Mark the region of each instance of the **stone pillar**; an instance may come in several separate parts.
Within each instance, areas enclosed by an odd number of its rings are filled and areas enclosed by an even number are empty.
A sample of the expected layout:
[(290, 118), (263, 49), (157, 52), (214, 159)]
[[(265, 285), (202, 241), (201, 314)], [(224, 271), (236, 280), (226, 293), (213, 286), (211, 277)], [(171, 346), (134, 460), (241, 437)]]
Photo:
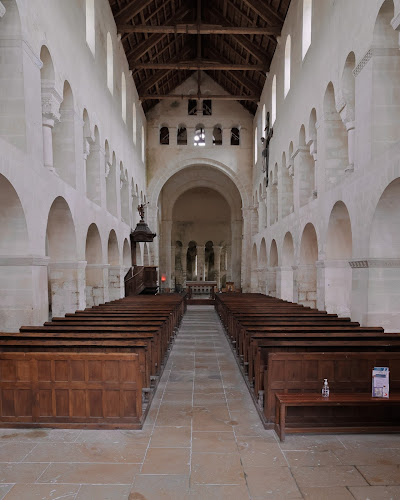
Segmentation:
[(241, 269), (246, 269), (242, 265), (243, 262), (248, 260), (246, 256), (250, 255), (249, 249), (247, 249), (243, 243), (242, 236), (242, 220), (231, 221), (231, 235), (232, 239), (231, 250), (231, 259), (229, 269), (231, 276), (231, 281), (234, 281), (236, 289), (241, 288), (241, 282), (243, 278), (241, 276)]
[(310, 142), (309, 147), (310, 153), (313, 159), (314, 163), (314, 184), (313, 191), (312, 195), (314, 199), (317, 198), (318, 190), (318, 173), (317, 175), (318, 169), (318, 163), (317, 144), (317, 140), (315, 139)]
[(86, 307), (92, 307), (104, 303), (108, 297), (108, 264), (86, 264), (86, 284), (85, 288), (86, 298)]
[(298, 293), (298, 298), (297, 302), (307, 307), (316, 308), (317, 302), (317, 270), (316, 265), (310, 264), (308, 265), (301, 265), (297, 266), (296, 274), (296, 278)]
[(220, 246), (215, 246), (214, 244), (213, 248), (214, 252), (214, 264), (215, 280), (217, 284), (218, 291), (221, 287), (221, 281), (220, 277), (221, 273), (220, 274), (221, 264), (221, 253), (222, 247)]
[[(158, 233), (157, 238), (160, 238), (160, 229), (158, 226), (158, 219), (157, 214), (158, 206), (149, 203), (147, 206), (146, 216), (146, 220), (148, 225), (152, 232)], [(154, 244), (154, 266), (160, 267), (160, 261), (159, 250), (162, 246), (159, 244)], [(136, 221), (132, 227), (135, 228), (136, 225)]]
[(346, 317), (350, 316), (351, 289), (352, 287), (352, 275), (351, 268), (347, 260), (316, 261), (317, 273), (317, 308), (320, 310), (325, 310), (329, 313), (335, 313), (342, 317)]
[(47, 288), (48, 284), (47, 275), (48, 257), (28, 256), (0, 256), (0, 331), (9, 332), (18, 332), (21, 325), (41, 325), (48, 320), (48, 312), (49, 314)]
[(275, 267), (267, 267), (266, 274), (266, 291), (262, 292), (273, 297), (276, 297), (276, 272), (277, 268)]
[(400, 259), (392, 258), (368, 258), (366, 259), (355, 259), (350, 261), (350, 265), (352, 269), (353, 277), (352, 314), (354, 306), (354, 319), (360, 321), (363, 326), (382, 326), (386, 332), (398, 332), (400, 329)]
[(182, 287), (184, 290), (186, 286), (187, 270), (187, 250), (188, 250), (187, 246), (183, 245), (182, 250), (182, 256), (181, 260), (182, 268)]
[(85, 293), (85, 275), (86, 261), (68, 261), (64, 262), (50, 262), (48, 267), (49, 271), (48, 276), (50, 291), (52, 316), (63, 316), (67, 313), (72, 313), (79, 309), (84, 309), (86, 304)]
[[(247, 292), (250, 291), (251, 285), (251, 215), (251, 207), (242, 208), (243, 226), (241, 229), (240, 236), (242, 245), (241, 268), (243, 270), (243, 274), (241, 278), (241, 287), (243, 292)], [(232, 273), (232, 263), (228, 267), (228, 272)], [(235, 233), (239, 233), (238, 229), (235, 229)], [(232, 242), (234, 242), (233, 232), (232, 234)], [(239, 234), (236, 234), (236, 238), (239, 239)], [(237, 224), (241, 223), (242, 221), (237, 221)], [(228, 254), (228, 260), (230, 255)]]
[(267, 269), (263, 268), (259, 268), (258, 271), (258, 289), (259, 293), (266, 294), (267, 294), (267, 278), (266, 273), (267, 275)]
[(124, 292), (124, 286), (125, 266), (109, 266), (108, 271), (108, 296), (110, 301), (117, 300), (124, 297), (125, 293)]
[(223, 127), (222, 132), (222, 144), (224, 147), (228, 147), (230, 146), (231, 136), (231, 129), (230, 127), (228, 128)]
[(354, 170), (355, 148), (355, 121), (353, 120), (354, 121), (349, 121), (345, 124), (348, 135), (348, 147), (349, 165), (346, 169), (346, 172), (353, 172)]
[(205, 127), (205, 147), (212, 147), (213, 145), (213, 127)]
[(204, 281), (205, 279), (205, 246), (203, 245), (197, 245), (197, 281)]
[(293, 268), (288, 266), (286, 267), (282, 266), (276, 268), (276, 297), (286, 300), (293, 303)]
[(60, 121), (60, 105), (62, 101), (62, 96), (54, 89), (52, 85), (47, 85), (46, 82), (42, 82), (42, 118), (43, 140), (43, 160), (44, 166), (53, 171), (54, 171), (53, 155), (53, 148), (52, 131), (55, 123)]
[(176, 274), (175, 263), (175, 245), (172, 245), (171, 243), (171, 255), (170, 259), (171, 263), (170, 286), (170, 291), (175, 291), (175, 284), (176, 280), (175, 278)]
[(171, 244), (172, 220), (164, 220), (162, 224), (163, 226), (163, 237), (162, 248), (165, 253), (164, 258), (165, 259), (162, 268), (160, 267), (160, 272), (161, 274), (165, 273), (166, 278), (165, 287), (171, 289), (171, 275), (172, 271), (171, 262)]

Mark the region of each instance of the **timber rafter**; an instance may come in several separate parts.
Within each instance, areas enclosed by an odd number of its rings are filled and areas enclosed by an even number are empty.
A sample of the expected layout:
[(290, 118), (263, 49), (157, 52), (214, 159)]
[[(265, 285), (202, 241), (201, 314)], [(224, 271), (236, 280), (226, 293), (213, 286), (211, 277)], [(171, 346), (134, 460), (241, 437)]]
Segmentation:
[[(175, 89), (192, 74), (196, 74), (200, 84), (200, 72), (205, 72), (219, 84), (223, 92), (214, 94), (214, 99), (237, 100), (254, 114), (277, 43), (291, 0), (109, 0), (134, 81), (145, 112), (152, 108), (159, 100), (188, 98), (184, 95), (178, 96)], [(197, 94), (201, 95), (200, 85)]]

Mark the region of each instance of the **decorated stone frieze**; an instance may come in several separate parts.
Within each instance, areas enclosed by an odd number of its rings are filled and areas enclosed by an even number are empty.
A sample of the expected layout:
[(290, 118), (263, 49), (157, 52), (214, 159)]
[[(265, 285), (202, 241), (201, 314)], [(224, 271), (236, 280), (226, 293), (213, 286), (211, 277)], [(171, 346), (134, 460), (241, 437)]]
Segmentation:
[(400, 268), (400, 259), (396, 258), (369, 258), (367, 259), (353, 260), (349, 261), (351, 268)]

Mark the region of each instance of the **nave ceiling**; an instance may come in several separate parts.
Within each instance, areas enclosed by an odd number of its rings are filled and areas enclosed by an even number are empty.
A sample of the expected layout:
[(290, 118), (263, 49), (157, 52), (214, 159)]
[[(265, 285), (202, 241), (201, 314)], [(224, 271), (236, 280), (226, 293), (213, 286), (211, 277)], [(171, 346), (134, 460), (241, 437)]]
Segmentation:
[[(109, 0), (137, 90), (146, 112), (162, 99), (169, 95), (193, 73), (198, 72), (200, 82), (200, 72), (205, 71), (230, 95), (224, 98), (238, 100), (246, 109), (255, 114), (264, 84), (284, 21), (290, 4), (289, 0)], [(197, 91), (197, 97), (202, 98), (201, 87)]]

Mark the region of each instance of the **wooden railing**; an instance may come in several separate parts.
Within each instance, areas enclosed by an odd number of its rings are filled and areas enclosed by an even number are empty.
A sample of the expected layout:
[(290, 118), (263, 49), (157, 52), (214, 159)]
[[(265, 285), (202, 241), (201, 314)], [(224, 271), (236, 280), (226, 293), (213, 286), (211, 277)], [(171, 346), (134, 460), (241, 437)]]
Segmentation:
[(124, 279), (125, 287), (125, 296), (137, 295), (143, 292), (147, 288), (151, 289), (155, 291), (157, 288), (157, 267), (149, 266), (132, 266), (129, 270)]

